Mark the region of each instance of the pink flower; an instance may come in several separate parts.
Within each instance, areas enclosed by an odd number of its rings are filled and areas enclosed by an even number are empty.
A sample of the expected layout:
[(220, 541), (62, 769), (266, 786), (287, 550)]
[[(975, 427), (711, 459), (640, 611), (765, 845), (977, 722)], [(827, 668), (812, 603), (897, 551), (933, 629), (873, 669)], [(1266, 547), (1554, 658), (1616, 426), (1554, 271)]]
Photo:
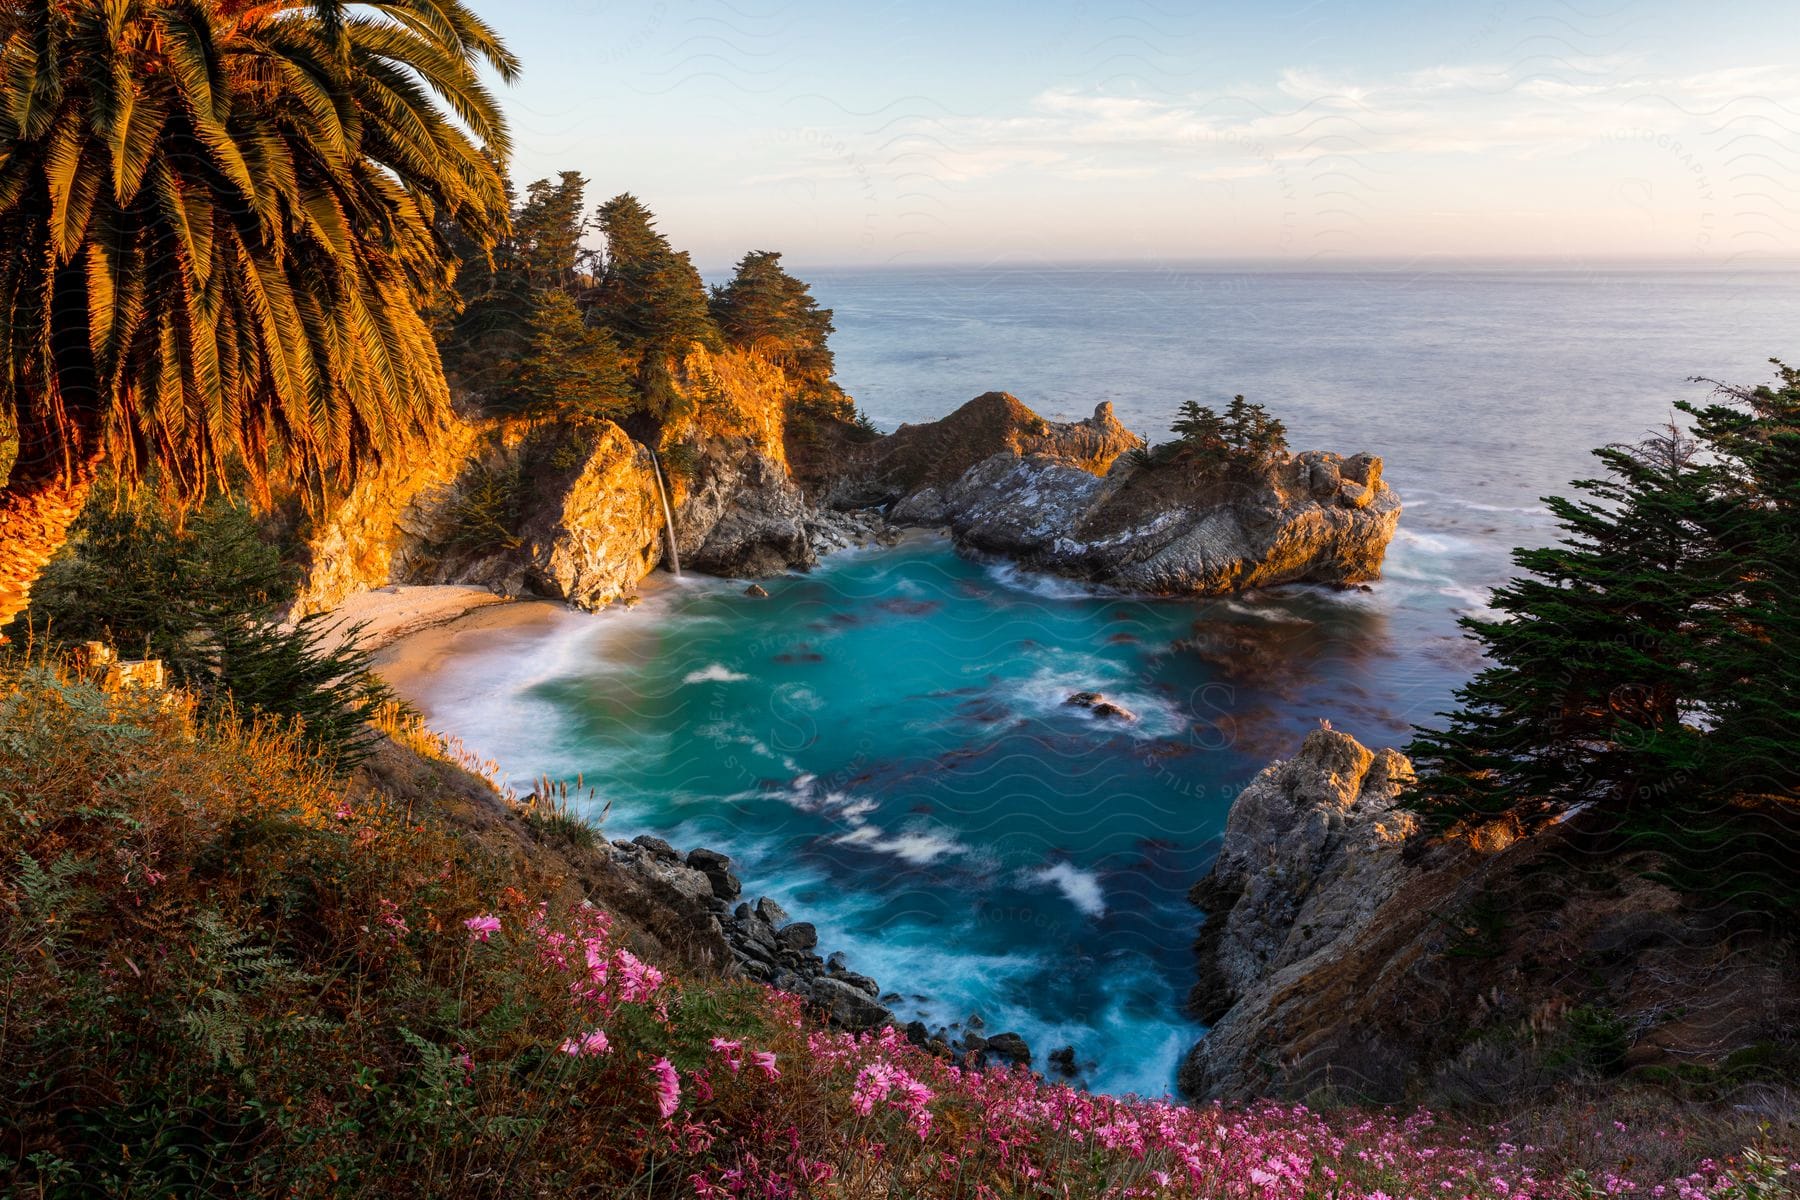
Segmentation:
[(776, 1066), (776, 1057), (774, 1053), (766, 1051), (757, 1051), (752, 1056), (754, 1064), (762, 1070), (769, 1079), (775, 1079), (780, 1077), (780, 1072)]
[(378, 900), (380, 922), (390, 930), (390, 939), (396, 942), (410, 931), (407, 922), (398, 905), (389, 900), (383, 898)]
[(578, 1038), (572, 1038), (564, 1041), (560, 1048), (562, 1053), (576, 1057), (592, 1057), (607, 1053), (610, 1049), (610, 1044), (605, 1032), (598, 1030), (594, 1030)]
[(711, 1040), (711, 1047), (720, 1056), (732, 1073), (736, 1074), (742, 1065), (742, 1042), (716, 1037)]
[(664, 1119), (672, 1116), (679, 1106), (680, 1094), (679, 1078), (675, 1066), (666, 1058), (659, 1058), (652, 1068), (657, 1077), (657, 1095), (659, 1112)]
[(501, 927), (501, 922), (499, 918), (490, 914), (485, 914), (467, 919), (464, 923), (474, 941), (484, 942), (488, 941), (491, 935), (500, 931)]
[(663, 972), (643, 962), (629, 951), (622, 949), (616, 953), (615, 961), (619, 971), (619, 985), (620, 999), (626, 1003), (641, 1003), (649, 999), (664, 983)]

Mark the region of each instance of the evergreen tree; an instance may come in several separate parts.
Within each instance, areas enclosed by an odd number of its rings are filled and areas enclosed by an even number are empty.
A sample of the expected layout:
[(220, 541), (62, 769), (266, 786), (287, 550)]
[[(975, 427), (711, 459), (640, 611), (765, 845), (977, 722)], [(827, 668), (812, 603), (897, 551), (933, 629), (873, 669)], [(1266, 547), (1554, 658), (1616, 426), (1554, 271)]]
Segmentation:
[(780, 265), (780, 253), (771, 251), (751, 251), (742, 258), (730, 283), (713, 291), (710, 311), (729, 343), (752, 350), (777, 363), (800, 388), (803, 403), (847, 419), (853, 415), (853, 406), (834, 380), (835, 362), (828, 341), (834, 331), (832, 310), (820, 308), (807, 285), (790, 274)]
[(1176, 435), (1177, 450), (1186, 456), (1210, 463), (1222, 462), (1227, 452), (1224, 421), (1215, 410), (1190, 399), (1183, 402), (1171, 427), (1171, 432)]
[(1234, 396), (1222, 421), (1222, 435), (1234, 462), (1253, 468), (1265, 468), (1277, 461), (1286, 453), (1285, 425), (1271, 417), (1260, 403), (1249, 403), (1242, 394)]
[(679, 355), (696, 341), (716, 349), (722, 344), (717, 327), (712, 320), (703, 283), (686, 252), (675, 252), (665, 237), (654, 229), (654, 215), (630, 193), (621, 194), (601, 205), (596, 216), (605, 242), (604, 264), (590, 299), (592, 317), (613, 331), (627, 351), (647, 358)]
[(610, 330), (588, 324), (572, 299), (562, 290), (547, 290), (536, 293), (529, 325), (531, 341), (495, 406), (504, 411), (536, 415), (563, 414), (619, 419), (627, 414), (636, 403), (631, 381), (621, 365), (622, 353)]
[(1794, 796), (1800, 787), (1800, 609), (1800, 372), (1777, 361), (1777, 385), (1751, 388), (1718, 385), (1719, 401), (1706, 406), (1679, 406), (1695, 418), (1695, 435), (1718, 455), (1722, 479), (1719, 493), (1702, 518), (1740, 589), (1733, 605), (1710, 616), (1710, 669), (1717, 682), (1710, 688), (1707, 714), (1711, 724), (1705, 776), (1717, 790)]
[(442, 341), (445, 363), (460, 385), (508, 410), (522, 407), (518, 377), (525, 360), (542, 341), (539, 318), (551, 314), (542, 298), (551, 291), (572, 296), (582, 288), (580, 239), (585, 231), (582, 215), (585, 181), (578, 172), (564, 171), (554, 183), (545, 178), (528, 185), (525, 201), (514, 209), (512, 231), (488, 254), (468, 244), (455, 284), (462, 306)]
[(34, 592), (28, 616), (13, 624), (13, 635), (23, 637), (28, 620), (33, 634), (66, 645), (100, 639), (125, 653), (163, 659), (175, 681), (199, 696), (208, 710), (226, 707), (300, 721), (304, 739), (337, 770), (346, 770), (365, 755), (375, 738), (365, 723), (393, 695), (370, 671), (370, 656), (356, 645), (356, 630), (339, 637), (320, 616), (289, 626), (275, 623), (273, 612), (293, 594), (295, 579), (276, 547), (265, 540), (247, 508), (217, 497), (177, 526), (164, 506), (118, 493), (97, 495), (76, 525), (74, 537), (47, 569)]
[(1514, 562), (1525, 574), (1492, 594), (1500, 619), (1465, 618), (1461, 622), (1493, 662), (1456, 694), (1460, 706), (1442, 731), (1420, 730), (1410, 750), (1420, 771), (1419, 804), (1445, 821), (1585, 801), (1625, 809), (1675, 802), (1699, 788), (1704, 735), (1692, 719), (1709, 696), (1706, 634), (1731, 594), (1731, 576), (1707, 527), (1720, 469), (1700, 458), (1696, 442), (1672, 427), (1640, 445), (1597, 450), (1608, 474), (1574, 482), (1584, 499), (1546, 498), (1565, 535), (1557, 546), (1515, 551)]

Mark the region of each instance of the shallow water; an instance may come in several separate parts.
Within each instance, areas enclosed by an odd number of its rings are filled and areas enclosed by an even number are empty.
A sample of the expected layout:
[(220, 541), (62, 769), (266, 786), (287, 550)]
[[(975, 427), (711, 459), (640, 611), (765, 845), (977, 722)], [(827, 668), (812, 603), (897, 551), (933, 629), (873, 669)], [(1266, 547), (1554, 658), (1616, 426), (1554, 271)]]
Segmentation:
[[(1478, 661), (1455, 627), (1507, 573), (1507, 549), (1550, 536), (1539, 497), (1589, 468), (1588, 447), (1639, 435), (1680, 398), (1704, 399), (1686, 375), (1759, 380), (1800, 317), (1796, 276), (1659, 272), (1286, 273), (1082, 271), (867, 272), (819, 277), (816, 292), (838, 311), (840, 374), (883, 426), (933, 418), (986, 388), (1008, 388), (1051, 417), (1085, 416), (1103, 398), (1146, 433), (1164, 428), (1182, 398), (1219, 402), (1241, 390), (1287, 419), (1294, 447), (1379, 451), (1407, 507), (1382, 580), (1370, 593), (1301, 588), (1222, 601), (1150, 601), (1107, 595), (956, 555), (935, 537), (838, 556), (810, 575), (770, 581), (764, 601), (722, 581), (689, 578), (660, 587), (637, 609), (573, 615), (453, 660), (427, 697), (433, 723), (501, 761), (515, 777), (581, 774), (607, 804), (612, 837), (648, 832), (733, 853), (753, 895), (767, 893), (820, 927), (821, 943), (902, 996), (895, 1009), (946, 1024), (979, 1013), (988, 1032), (1018, 1029), (1041, 1055), (1071, 1043), (1095, 1087), (1160, 1095), (1198, 1030), (1180, 1019), (1194, 918), (1184, 892), (1206, 867), (1232, 795), (1322, 717), (1374, 745), (1403, 743), (1409, 723), (1429, 721)], [(1100, 690), (1140, 717), (1122, 726), (1063, 703), (1074, 690)]]

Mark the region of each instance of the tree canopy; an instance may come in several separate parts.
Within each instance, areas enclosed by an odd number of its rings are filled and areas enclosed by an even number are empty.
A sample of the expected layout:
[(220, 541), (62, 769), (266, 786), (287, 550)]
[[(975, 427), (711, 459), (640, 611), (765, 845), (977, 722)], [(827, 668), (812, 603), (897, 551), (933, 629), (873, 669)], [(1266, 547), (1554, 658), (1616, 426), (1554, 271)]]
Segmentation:
[(510, 81), (518, 64), (491, 29), (458, 0), (240, 5), (196, 0), (27, 0), (0, 11), (0, 241), (10, 249), (0, 264), (1, 423), (15, 429), (21, 449), (0, 501), (0, 621), (23, 606), (30, 582), (60, 542), (102, 460), (124, 477), (149, 476), (176, 496), (197, 496), (237, 470), (259, 491), (266, 475), (313, 484), (345, 474), (431, 424), (448, 396), (423, 305), (449, 281), (445, 220), (484, 246), (506, 225), (506, 124), (479, 71), (485, 65)]
[(1628, 813), (1679, 806), (1700, 798), (1762, 793), (1795, 796), (1800, 780), (1791, 737), (1800, 724), (1800, 521), (1800, 376), (1780, 364), (1777, 386), (1726, 390), (1708, 407), (1679, 406), (1694, 419), (1691, 433), (1673, 425), (1638, 444), (1597, 449), (1605, 474), (1573, 483), (1579, 498), (1546, 498), (1564, 534), (1555, 546), (1515, 551), (1521, 577), (1494, 592), (1491, 602), (1499, 617), (1467, 617), (1461, 622), (1491, 662), (1459, 693), (1442, 729), (1421, 730), (1410, 748), (1420, 768), (1419, 805), (1442, 820), (1555, 813), (1580, 802)]

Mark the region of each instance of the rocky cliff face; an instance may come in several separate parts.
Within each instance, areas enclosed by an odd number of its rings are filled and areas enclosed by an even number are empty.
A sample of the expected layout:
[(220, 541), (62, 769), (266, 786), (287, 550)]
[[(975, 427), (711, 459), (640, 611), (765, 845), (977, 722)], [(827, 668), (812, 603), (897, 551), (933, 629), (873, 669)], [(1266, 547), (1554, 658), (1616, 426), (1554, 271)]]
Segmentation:
[(294, 615), (328, 610), (355, 592), (394, 583), (474, 583), (511, 595), (537, 595), (591, 608), (628, 593), (661, 558), (662, 518), (648, 453), (613, 423), (458, 421), (446, 427), (430, 444), (362, 480), (311, 527), (305, 543), (310, 567)]
[(938, 423), (903, 427), (861, 453), (827, 495), (841, 505), (891, 504), (890, 518), (900, 524), (947, 526), (962, 546), (1013, 558), (1033, 567), (1132, 590), (1160, 593), (1215, 594), (1292, 582), (1354, 583), (1376, 578), (1398, 522), (1401, 502), (1382, 479), (1379, 458), (1307, 451), (1254, 474), (1195, 476), (1179, 466), (1148, 466), (1127, 453), (1144, 443), (1119, 424), (1106, 403), (1088, 421), (1057, 425), (1043, 420), (1009, 394), (989, 392)]
[[(629, 594), (666, 556), (662, 506), (651, 452), (611, 421), (466, 419), (448, 422), (428, 443), (363, 478), (305, 530), (308, 573), (294, 615), (329, 610), (357, 591), (397, 583), (469, 583), (507, 595), (545, 597), (592, 609)], [(790, 475), (784, 447), (789, 386), (780, 368), (738, 351), (714, 355), (696, 347), (674, 379), (678, 405), (690, 414), (664, 424), (658, 443), (674, 515), (676, 543), (685, 567), (722, 575), (759, 576), (812, 565), (820, 552), (879, 535), (879, 522), (812, 506)]]
[(1671, 1074), (1743, 1098), (1794, 1067), (1790, 1034), (1800, 1016), (1800, 969), (1789, 941), (1733, 909), (1657, 883), (1657, 856), (1625, 854), (1581, 814), (1524, 839), (1494, 828), (1467, 839), (1428, 841), (1394, 800), (1411, 776), (1410, 763), (1394, 750), (1371, 752), (1343, 733), (1322, 730), (1309, 735), (1294, 758), (1267, 767), (1233, 805), (1219, 859), (1192, 895), (1206, 916), (1195, 945), (1199, 975), (1189, 1009), (1211, 1027), (1183, 1064), (1180, 1087), (1193, 1098), (1303, 1097), (1319, 1087), (1378, 1101), (1514, 1103), (1568, 1081), (1634, 1070)]

